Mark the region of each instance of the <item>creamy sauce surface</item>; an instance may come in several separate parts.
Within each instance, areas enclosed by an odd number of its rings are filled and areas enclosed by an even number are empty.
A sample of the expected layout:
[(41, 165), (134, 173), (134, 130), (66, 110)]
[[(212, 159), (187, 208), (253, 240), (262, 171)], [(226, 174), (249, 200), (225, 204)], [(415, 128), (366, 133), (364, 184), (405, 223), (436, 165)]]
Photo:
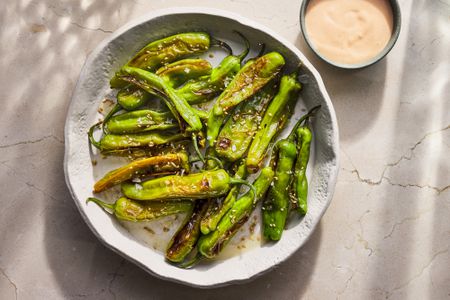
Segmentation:
[(383, 50), (392, 36), (393, 26), (393, 17), (391, 7), (387, 0), (311, 0), (307, 8), (305, 19), (307, 33), (316, 51), (326, 58), (336, 63), (349, 64), (356, 64), (366, 62), (373, 58)]

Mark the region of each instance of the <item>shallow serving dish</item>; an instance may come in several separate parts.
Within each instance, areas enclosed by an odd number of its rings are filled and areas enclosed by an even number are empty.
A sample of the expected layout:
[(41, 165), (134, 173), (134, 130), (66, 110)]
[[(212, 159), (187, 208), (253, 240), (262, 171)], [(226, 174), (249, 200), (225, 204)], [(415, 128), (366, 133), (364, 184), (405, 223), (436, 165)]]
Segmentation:
[[(105, 245), (157, 277), (199, 287), (213, 287), (248, 280), (262, 274), (286, 259), (301, 247), (308, 239), (331, 201), (338, 171), (338, 129), (334, 110), (319, 74), (298, 49), (274, 32), (257, 23), (232, 13), (213, 9), (199, 8), (177, 8), (152, 12), (125, 25), (105, 40), (91, 53), (84, 66), (76, 86), (68, 113), (65, 129), (65, 159), (64, 163), (66, 182), (83, 218), (95, 234)], [(258, 48), (258, 43), (266, 43), (267, 51), (276, 50), (283, 54), (287, 63), (285, 70), (293, 71), (301, 61), (303, 89), (296, 108), (296, 112), (285, 132), (292, 126), (306, 108), (310, 108), (318, 104), (322, 105), (320, 112), (313, 122), (314, 142), (309, 169), (309, 210), (306, 216), (293, 222), (285, 232), (280, 242), (256, 247), (232, 257), (203, 264), (189, 270), (181, 269), (167, 263), (162, 253), (145, 244), (130, 228), (122, 226), (116, 219), (107, 214), (95, 205), (87, 205), (85, 201), (87, 197), (92, 196), (92, 187), (101, 172), (112, 168), (108, 160), (99, 160), (97, 164), (103, 166), (100, 172), (91, 162), (92, 158), (87, 137), (87, 130), (99, 117), (97, 110), (105, 95), (111, 94), (109, 80), (116, 70), (127, 61), (129, 57), (148, 42), (174, 33), (205, 30), (215, 37), (227, 41), (237, 51), (242, 49), (239, 39), (232, 31), (236, 29), (249, 38), (254, 51)], [(221, 59), (218, 53), (211, 60), (215, 65)]]

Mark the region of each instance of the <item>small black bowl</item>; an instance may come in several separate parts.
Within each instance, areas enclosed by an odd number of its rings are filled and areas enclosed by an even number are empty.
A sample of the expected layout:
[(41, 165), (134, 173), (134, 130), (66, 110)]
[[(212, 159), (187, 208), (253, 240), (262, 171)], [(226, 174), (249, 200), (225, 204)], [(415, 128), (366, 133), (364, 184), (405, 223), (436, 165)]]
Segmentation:
[(399, 36), (401, 28), (401, 14), (399, 5), (397, 0), (388, 0), (391, 6), (393, 17), (393, 32), (391, 37), (389, 41), (383, 50), (371, 59), (362, 63), (354, 64), (344, 64), (335, 62), (328, 59), (320, 54), (314, 47), (309, 37), (306, 29), (305, 18), (306, 10), (311, 0), (303, 0), (300, 10), (300, 28), (306, 42), (312, 51), (320, 58), (324, 61), (332, 65), (340, 68), (349, 69), (358, 69), (366, 67), (376, 63), (386, 56), (393, 47), (397, 40)]

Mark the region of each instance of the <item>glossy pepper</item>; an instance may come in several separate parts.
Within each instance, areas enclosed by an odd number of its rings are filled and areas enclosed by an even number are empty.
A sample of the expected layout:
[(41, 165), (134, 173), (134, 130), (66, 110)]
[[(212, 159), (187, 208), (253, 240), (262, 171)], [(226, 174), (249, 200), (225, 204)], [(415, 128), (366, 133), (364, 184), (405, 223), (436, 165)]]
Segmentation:
[[(191, 33), (183, 33), (174, 35), (151, 42), (137, 53), (125, 66), (130, 66), (154, 72), (160, 67), (187, 56), (199, 54), (208, 50), (210, 46), (211, 40), (210, 36), (206, 33), (198, 32), (193, 32)], [(115, 75), (110, 82), (111, 87), (114, 88), (123, 87), (124, 83)]]
[(242, 53), (236, 56), (231, 54), (224, 58), (218, 66), (214, 68), (209, 76), (204, 76), (188, 82), (177, 91), (178, 94), (184, 98), (191, 104), (196, 104), (208, 101), (218, 95), (232, 79), (240, 69), (242, 60), (248, 55), (250, 46), (248, 41), (245, 36), (244, 36), (238, 32), (235, 32), (244, 40), (245, 48)]
[(244, 66), (236, 75), (216, 101), (210, 113), (207, 124), (207, 140), (210, 146), (213, 146), (223, 122), (224, 121), (229, 110), (255, 94), (271, 80), (277, 75), (285, 63), (283, 56), (275, 51), (247, 62)]
[[(203, 59), (184, 59), (164, 66), (158, 69), (155, 74), (161, 77), (166, 83), (172, 87), (177, 87), (188, 81), (199, 77), (208, 75), (211, 73), (212, 67), (210, 63)], [(130, 111), (138, 109), (147, 103), (151, 97), (151, 95), (137, 86), (129, 85), (120, 90), (117, 95), (117, 100), (119, 105), (126, 110)], [(189, 102), (189, 98), (185, 100)]]
[(254, 183), (254, 186), (256, 190), (256, 201), (252, 191), (249, 191), (237, 200), (231, 208), (220, 221), (215, 230), (206, 235), (201, 237), (198, 243), (199, 252), (204, 256), (208, 258), (212, 258), (218, 254), (239, 229), (248, 219), (253, 211), (258, 201), (264, 197), (274, 177), (274, 172), (271, 167), (266, 167), (261, 170), (261, 173)]
[(274, 137), (284, 126), (290, 114), (290, 107), (297, 99), (301, 86), (297, 79), (297, 73), (293, 73), (282, 77), (281, 80), (278, 93), (271, 102), (268, 107), (260, 124), (259, 129), (255, 135), (253, 140), (249, 148), (247, 160), (246, 160), (248, 171), (252, 173), (256, 172), (259, 168), (264, 158), (270, 143)]
[(100, 126), (100, 122), (91, 127), (88, 133), (88, 136), (91, 144), (103, 152), (106, 151), (122, 150), (136, 147), (149, 148), (170, 143), (175, 141), (179, 141), (186, 138), (184, 134), (180, 133), (173, 133), (167, 132), (163, 133), (159, 132), (145, 132), (141, 133), (117, 135), (118, 134), (109, 134), (103, 135), (100, 141), (96, 141), (93, 136), (96, 127)]
[(104, 133), (118, 134), (135, 133), (176, 128), (178, 125), (172, 114), (168, 111), (158, 111), (146, 109), (144, 110), (138, 110), (117, 115), (110, 118), (104, 125)]
[(178, 263), (183, 261), (186, 257), (194, 248), (200, 235), (200, 221), (206, 210), (207, 205), (207, 201), (197, 201), (194, 208), (193, 212), (186, 217), (186, 222), (184, 222), (177, 232), (172, 238), (167, 248), (165, 256), (167, 260)]
[(294, 128), (297, 141), (297, 156), (294, 171), (293, 189), (295, 194), (295, 198), (297, 206), (297, 210), (301, 215), (305, 215), (307, 212), (307, 206), (308, 184), (306, 173), (307, 166), (309, 161), (311, 140), (312, 140), (312, 133), (309, 127), (308, 122), (311, 117), (315, 115), (316, 111), (320, 108), (320, 105), (314, 107), (298, 121), (297, 128)]
[(160, 200), (183, 199), (188, 199), (193, 200), (209, 198), (221, 196), (227, 193), (234, 184), (244, 184), (248, 185), (248, 183), (242, 180), (230, 177), (226, 171), (222, 169), (207, 171), (182, 176), (178, 175), (167, 176), (149, 180), (139, 184), (126, 182), (122, 184), (122, 193), (129, 198), (139, 200)]
[(215, 146), (215, 150), (218, 156), (232, 162), (236, 161), (243, 157), (257, 131), (265, 110), (275, 94), (275, 89), (273, 84), (268, 84), (250, 99), (244, 103), (242, 103), (234, 110), (232, 115), (226, 122), (219, 134)]
[(189, 159), (186, 151), (178, 153), (172, 153), (140, 159), (133, 161), (126, 165), (114, 170), (108, 172), (105, 176), (95, 183), (93, 192), (98, 193), (118, 184), (131, 179), (136, 176), (148, 173), (149, 171), (161, 169), (165, 171), (172, 170), (174, 171), (182, 169), (189, 173)]
[(174, 89), (158, 76), (156, 74), (139, 69), (130, 67), (124, 67), (122, 69), (120, 78), (126, 79), (142, 88), (148, 92), (161, 96), (175, 117), (180, 116), (189, 127), (192, 132), (200, 131), (202, 128), (202, 124), (195, 112), (185, 99), (179, 96)]
[[(217, 225), (222, 218), (229, 210), (234, 204), (238, 196), (240, 188), (238, 186), (234, 186), (229, 191), (225, 198), (220, 198), (212, 199), (209, 203), (208, 208), (201, 222), (201, 230), (202, 234), (207, 234), (212, 231), (216, 229)], [(240, 179), (245, 179), (247, 175), (245, 163), (241, 163), (238, 168), (234, 176)]]
[(155, 74), (159, 76), (164, 80), (171, 86), (175, 88), (183, 84), (189, 80), (194, 79), (211, 74), (212, 68), (211, 64), (207, 60), (197, 58), (199, 59), (186, 59), (174, 62), (170, 64), (164, 66), (158, 69)]
[(265, 238), (272, 240), (280, 240), (285, 225), (289, 210), (290, 199), (289, 196), (292, 171), (296, 157), (296, 143), (291, 139), (283, 139), (276, 143), (271, 163), (271, 166), (276, 168), (273, 186), (271, 186), (267, 197), (263, 202), (262, 210), (263, 224), (263, 234)]
[(87, 202), (94, 202), (110, 213), (114, 214), (118, 219), (123, 220), (136, 222), (145, 221), (149, 221), (157, 218), (180, 213), (190, 213), (193, 208), (193, 203), (190, 201), (179, 201), (141, 202), (132, 200), (125, 197), (121, 197), (113, 204), (108, 204), (96, 198), (87, 198)]

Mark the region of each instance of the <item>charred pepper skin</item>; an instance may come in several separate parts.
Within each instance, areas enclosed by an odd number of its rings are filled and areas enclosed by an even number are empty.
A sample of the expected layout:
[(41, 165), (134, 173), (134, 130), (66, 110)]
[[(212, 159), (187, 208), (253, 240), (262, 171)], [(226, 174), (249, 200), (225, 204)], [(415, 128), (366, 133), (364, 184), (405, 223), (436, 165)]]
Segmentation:
[(189, 213), (192, 211), (194, 204), (190, 201), (167, 201), (141, 202), (132, 200), (125, 197), (121, 197), (113, 204), (106, 203), (96, 198), (87, 198), (87, 202), (94, 202), (110, 213), (114, 214), (118, 219), (122, 220), (135, 222), (148, 221), (170, 215), (182, 213)]
[(236, 32), (244, 40), (245, 48), (242, 53), (236, 56), (231, 54), (224, 58), (218, 66), (214, 68), (209, 76), (204, 76), (188, 82), (177, 91), (185, 100), (192, 104), (199, 104), (211, 100), (222, 91), (223, 91), (227, 83), (231, 81), (241, 68), (241, 61), (248, 55), (250, 47), (249, 43), (246, 37), (241, 34)]
[(154, 73), (159, 76), (164, 80), (172, 87), (176, 88), (180, 86), (187, 81), (211, 74), (212, 68), (211, 64), (207, 60), (201, 59), (183, 59), (185, 60), (176, 61), (160, 68)]
[(292, 171), (295, 161), (297, 155), (295, 142), (288, 139), (283, 139), (276, 144), (277, 150), (275, 156), (277, 155), (275, 176), (273, 184), (270, 188), (267, 198), (264, 200), (262, 208), (263, 226), (263, 234), (266, 239), (276, 241), (280, 239), (285, 226), (287, 217), (289, 212), (290, 197), (289, 196), (292, 175)]
[(168, 85), (165, 81), (155, 74), (150, 72), (135, 68), (129, 67), (122, 67), (120, 78), (128, 77), (134, 83), (148, 92), (153, 93), (157, 95), (162, 96), (172, 113), (175, 117), (180, 116), (189, 127), (191, 132), (199, 132), (202, 128), (202, 122), (195, 112), (185, 99), (179, 96), (173, 88)]
[(119, 134), (135, 133), (146, 132), (156, 130), (163, 130), (172, 129), (179, 126), (171, 113), (167, 111), (158, 111), (146, 109), (144, 110), (138, 110), (117, 115), (110, 118), (104, 125), (104, 133)]
[(109, 152), (117, 150), (125, 150), (131, 148), (151, 148), (153, 147), (167, 144), (185, 139), (186, 139), (185, 135), (181, 133), (173, 133), (167, 132), (163, 133), (159, 132), (145, 132), (141, 133), (117, 135), (118, 134), (109, 134), (103, 135), (100, 141), (96, 141), (93, 136), (94, 130), (100, 125), (99, 123), (92, 126), (88, 132), (88, 136), (91, 144), (97, 148), (102, 152)]
[(297, 203), (297, 210), (301, 215), (305, 215), (307, 212), (307, 203), (308, 187), (308, 183), (306, 175), (306, 171), (309, 160), (310, 152), (310, 146), (312, 138), (312, 133), (310, 129), (306, 126), (301, 126), (296, 130), (296, 134), (298, 141), (298, 152), (295, 166), (294, 175), (294, 181), (293, 185)]
[(242, 158), (246, 152), (253, 138), (257, 131), (265, 110), (272, 99), (274, 97), (275, 91), (273, 84), (268, 84), (250, 99), (246, 102), (241, 104), (234, 110), (233, 114), (226, 122), (219, 134), (215, 146), (215, 150), (218, 156), (227, 160), (227, 161), (234, 162)]
[(270, 143), (272, 140), (280, 131), (284, 126), (290, 114), (289, 108), (298, 97), (301, 86), (297, 79), (297, 73), (292, 73), (294, 74), (283, 76), (281, 79), (279, 90), (277, 94), (269, 105), (260, 124), (260, 130), (256, 133), (248, 151), (247, 164), (247, 168), (250, 173), (253, 173), (258, 171), (264, 158)]
[[(193, 32), (191, 33), (183, 33), (174, 35), (154, 41), (150, 43), (139, 51), (125, 66), (129, 66), (138, 68), (153, 72), (157, 70), (160, 67), (187, 56), (192, 55), (200, 54), (207, 51), (209, 49), (211, 41), (210, 37), (207, 33), (197, 32)], [(110, 82), (111, 88), (120, 88), (124, 87), (124, 83), (115, 75)]]
[(147, 103), (151, 97), (151, 95), (142, 89), (134, 85), (128, 85), (121, 89), (117, 94), (117, 102), (120, 106), (122, 108), (128, 111), (133, 111), (138, 109)]
[(95, 183), (93, 192), (98, 193), (123, 182), (131, 179), (134, 177), (154, 171), (158, 171), (158, 169), (177, 171), (182, 169), (189, 173), (189, 159), (186, 151), (178, 153), (171, 153), (135, 160), (126, 165), (114, 170), (108, 172), (105, 176)]
[(207, 205), (207, 201), (197, 201), (195, 205), (193, 212), (186, 217), (187, 222), (181, 226), (175, 235), (174, 235), (169, 243), (165, 256), (167, 260), (176, 263), (182, 262), (186, 257), (194, 248), (201, 234), (200, 231), (200, 222), (206, 210)]
[(248, 219), (253, 211), (258, 201), (264, 197), (274, 177), (274, 172), (271, 167), (266, 167), (261, 170), (261, 173), (254, 183), (256, 191), (256, 202), (252, 191), (249, 191), (237, 200), (220, 221), (216, 229), (208, 234), (201, 237), (198, 243), (198, 251), (204, 256), (208, 258), (213, 258), (218, 254), (239, 229)]
[(126, 182), (122, 184), (122, 193), (129, 198), (139, 200), (166, 200), (187, 199), (194, 200), (217, 197), (224, 195), (230, 190), (233, 184), (243, 184), (243, 181), (230, 177), (226, 171), (222, 169), (207, 171), (186, 175), (185, 176), (175, 175), (167, 176), (149, 180), (138, 185)]
[[(206, 212), (203, 219), (201, 221), (201, 230), (202, 234), (207, 234), (212, 231), (216, 229), (217, 225), (222, 218), (231, 208), (234, 204), (238, 196), (240, 188), (234, 185), (228, 193), (225, 198), (220, 198), (212, 199), (209, 204)], [(242, 163), (238, 168), (235, 174), (235, 178), (244, 179), (247, 177), (245, 163)]]
[(248, 61), (237, 74), (216, 101), (209, 115), (207, 127), (207, 140), (210, 146), (213, 146), (218, 135), (223, 122), (225, 119), (228, 111), (255, 94), (280, 72), (285, 63), (283, 56), (276, 52), (271, 52), (254, 60)]

